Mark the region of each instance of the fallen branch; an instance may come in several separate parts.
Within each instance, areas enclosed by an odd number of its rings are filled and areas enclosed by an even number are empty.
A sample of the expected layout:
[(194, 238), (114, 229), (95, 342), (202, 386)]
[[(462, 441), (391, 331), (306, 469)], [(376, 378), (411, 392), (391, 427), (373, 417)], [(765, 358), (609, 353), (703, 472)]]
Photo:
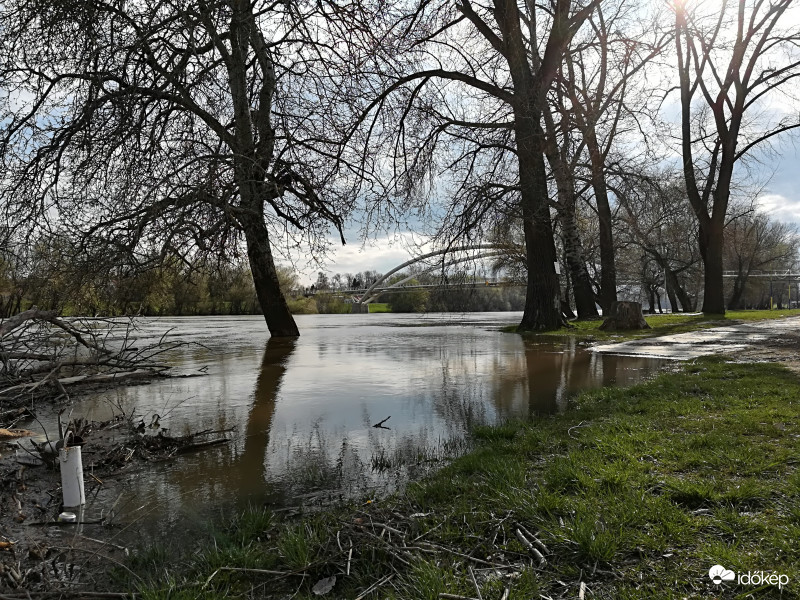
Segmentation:
[(374, 428), (390, 429), (389, 427), (385, 427), (383, 424), (391, 418), (391, 415), (371, 426)]
[(394, 574), (389, 574), (391, 575), (386, 576), (369, 587), (363, 592), (354, 599), (356, 600), (362, 600), (368, 596), (371, 593), (389, 581), (394, 577)]
[(177, 453), (180, 454), (189, 452), (201, 449), (212, 446), (223, 444), (231, 441), (231, 438), (220, 438), (212, 440), (207, 441), (194, 443), (184, 446), (182, 446), (177, 449)]
[(48, 320), (55, 317), (57, 313), (54, 311), (41, 311), (34, 305), (32, 308), (17, 314), (3, 321), (0, 325), (0, 338), (4, 338), (5, 336), (19, 327), (29, 320), (36, 319)]
[(522, 532), (518, 527), (515, 532), (516, 536), (519, 540), (534, 556), (537, 559), (539, 568), (545, 567), (546, 563), (546, 558), (542, 554), (526, 536)]
[(132, 336), (134, 329), (133, 321), (72, 319), (59, 318), (53, 311), (43, 311), (34, 307), (0, 322), (0, 398), (14, 400), (20, 405), (38, 397), (66, 396), (65, 386), (100, 384), (115, 384), (132, 379), (153, 377), (170, 368), (167, 364), (156, 363), (155, 357), (184, 344), (166, 342), (163, 337), (155, 344), (137, 347)]

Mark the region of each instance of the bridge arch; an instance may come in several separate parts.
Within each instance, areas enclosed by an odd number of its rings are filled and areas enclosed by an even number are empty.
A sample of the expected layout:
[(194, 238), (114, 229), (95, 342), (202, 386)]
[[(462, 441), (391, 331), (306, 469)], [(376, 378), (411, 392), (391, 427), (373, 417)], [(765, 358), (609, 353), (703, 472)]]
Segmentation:
[[(476, 255), (454, 259), (443, 266), (448, 266), (477, 259), (501, 256), (508, 250), (508, 246), (500, 244), (476, 244), (466, 246), (454, 247), (427, 253), (413, 258), (392, 269), (371, 284), (362, 295), (360, 300), (353, 304), (354, 312), (362, 312), (362, 306), (368, 304), (377, 298), (379, 294), (389, 289), (400, 286), (417, 275), (411, 275), (387, 287), (381, 285), (391, 276), (409, 266), (435, 256), (442, 256), (452, 253), (477, 250), (482, 252)], [(436, 265), (422, 273), (441, 267)]]

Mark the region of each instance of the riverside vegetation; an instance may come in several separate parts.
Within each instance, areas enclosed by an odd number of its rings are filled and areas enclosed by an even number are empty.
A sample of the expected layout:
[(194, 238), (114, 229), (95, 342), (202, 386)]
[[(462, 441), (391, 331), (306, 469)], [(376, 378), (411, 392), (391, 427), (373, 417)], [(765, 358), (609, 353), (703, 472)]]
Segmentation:
[[(779, 310), (749, 310), (727, 311), (726, 315), (684, 314), (680, 313), (662, 314), (644, 314), (645, 318), (651, 329), (623, 331), (604, 331), (599, 329), (603, 319), (575, 320), (570, 322), (571, 328), (538, 334), (523, 333), (522, 335), (537, 335), (578, 337), (585, 341), (619, 341), (676, 334), (723, 326), (743, 321), (760, 321), (800, 316), (800, 309), (783, 309)], [(516, 332), (516, 327), (510, 326), (502, 329), (507, 332)]]
[(409, 484), (403, 492), (384, 499), (367, 498), (345, 506), (289, 517), (255, 508), (219, 527), (178, 562), (165, 547), (139, 551), (115, 582), (149, 599), (216, 598), (226, 597), (313, 598), (320, 592), (331, 598), (379, 598), (434, 600), (441, 598), (654, 598), (708, 598), (721, 591), (707, 577), (710, 566), (720, 564), (739, 573), (757, 570), (784, 574), (790, 579), (787, 587), (728, 585), (723, 597), (800, 599), (800, 495), (798, 403), (800, 380), (795, 373), (777, 364), (733, 364), (715, 357), (699, 359), (629, 389), (607, 388), (578, 395), (567, 414), (474, 429), (474, 449), (423, 481)]

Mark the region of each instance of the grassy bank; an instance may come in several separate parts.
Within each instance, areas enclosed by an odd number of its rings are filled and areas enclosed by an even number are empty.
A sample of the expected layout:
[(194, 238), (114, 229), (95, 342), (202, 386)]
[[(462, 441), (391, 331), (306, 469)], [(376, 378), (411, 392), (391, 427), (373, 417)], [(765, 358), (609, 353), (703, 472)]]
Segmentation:
[(566, 415), (476, 430), (477, 448), (428, 479), (410, 485), (403, 494), (386, 499), (373, 499), (291, 521), (257, 510), (243, 516), (179, 564), (155, 553), (140, 555), (133, 565), (145, 583), (138, 584), (145, 598), (293, 597), (314, 599), (313, 586), (335, 574), (335, 587), (324, 597), (438, 600), (444, 594), (485, 599), (578, 598), (583, 583), (586, 598), (712, 598), (718, 591), (706, 573), (718, 563), (737, 572), (776, 571), (791, 579), (780, 597), (776, 587), (727, 584), (719, 598), (800, 598), (800, 494), (798, 405), (800, 378), (779, 365), (728, 365), (717, 359), (702, 359), (677, 372), (625, 390), (609, 388), (581, 395)]
[(369, 313), (388, 313), (392, 312), (390, 307), (388, 303), (372, 303), (368, 304)]
[[(590, 321), (572, 321), (573, 328), (559, 330), (542, 334), (527, 333), (523, 335), (541, 335), (561, 337), (575, 337), (588, 341), (618, 341), (682, 333), (743, 322), (767, 320), (796, 316), (800, 316), (800, 309), (756, 310), (729, 311), (723, 316), (696, 314), (681, 314), (683, 313), (644, 315), (651, 329), (626, 332), (624, 331), (607, 332), (599, 329), (603, 321), (599, 319)], [(502, 331), (511, 332), (516, 331), (516, 326), (507, 326)]]

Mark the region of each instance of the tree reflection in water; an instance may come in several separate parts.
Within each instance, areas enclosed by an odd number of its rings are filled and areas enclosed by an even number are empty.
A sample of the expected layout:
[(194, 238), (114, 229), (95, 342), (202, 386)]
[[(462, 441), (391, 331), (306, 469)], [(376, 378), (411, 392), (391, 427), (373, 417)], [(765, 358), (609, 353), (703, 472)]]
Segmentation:
[(190, 496), (196, 503), (198, 494), (210, 499), (233, 496), (243, 503), (262, 498), (266, 495), (266, 468), (265, 463), (276, 406), (276, 402), (287, 368), (287, 364), (295, 350), (296, 340), (291, 338), (270, 338), (266, 343), (254, 389), (253, 400), (248, 413), (244, 430), (233, 434), (241, 440), (238, 451), (229, 448), (203, 452), (201, 461), (190, 460), (191, 468), (180, 468), (173, 472), (172, 479), (180, 488), (179, 497)]

